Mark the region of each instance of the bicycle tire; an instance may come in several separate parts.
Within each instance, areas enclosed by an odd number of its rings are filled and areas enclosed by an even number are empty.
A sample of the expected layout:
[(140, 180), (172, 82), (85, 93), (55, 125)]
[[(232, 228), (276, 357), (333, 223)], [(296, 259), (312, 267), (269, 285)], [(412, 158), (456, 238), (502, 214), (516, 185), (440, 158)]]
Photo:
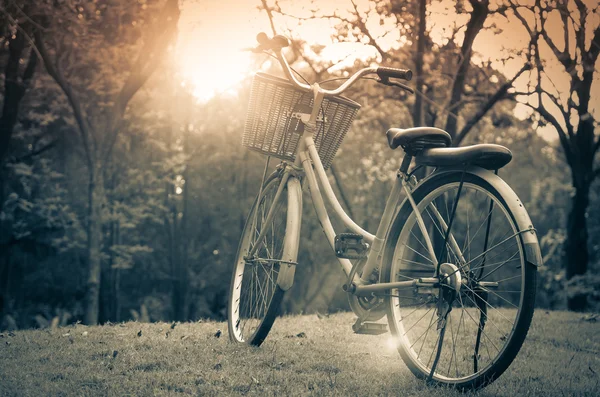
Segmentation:
[[(436, 234), (444, 238), (445, 230), (434, 210), (443, 215), (444, 209), (448, 216), (446, 220), (459, 247), (467, 248), (469, 252), (462, 252), (466, 266), (458, 267), (464, 283), (472, 287), (462, 287), (452, 302), (447, 318), (443, 319), (444, 307), (440, 302), (445, 296), (441, 286), (433, 289), (427, 299), (414, 293), (412, 297), (404, 290), (393, 290), (388, 298), (387, 309), (389, 327), (403, 361), (416, 376), (438, 384), (464, 390), (476, 390), (490, 384), (505, 371), (516, 357), (526, 337), (533, 315), (535, 298), (537, 267), (525, 260), (525, 248), (515, 215), (500, 192), (482, 176), (467, 172), (453, 171), (435, 174), (416, 187), (413, 198), (424, 219), (431, 219), (426, 227), (430, 236)], [(431, 266), (422, 258), (428, 255), (424, 244), (415, 249), (420, 231), (410, 202), (405, 200), (392, 223), (386, 242), (381, 282), (390, 282), (421, 277), (432, 277), (437, 264)], [(499, 244), (496, 252), (490, 255), (498, 240), (489, 242), (491, 233), (502, 233), (501, 226), (492, 230), (490, 225), (494, 220), (493, 208), (497, 208), (509, 227), (507, 239), (515, 245), (519, 263), (515, 266), (506, 243)], [(477, 218), (486, 221), (487, 237), (476, 237), (482, 227), (470, 234), (469, 213), (474, 208), (487, 208), (475, 201), (479, 193), (489, 199), (490, 212), (484, 212), (484, 218)], [(444, 239), (434, 250), (440, 255), (447, 250), (444, 261), (460, 262), (459, 255), (448, 245), (442, 249)], [(474, 336), (472, 356), (469, 346), (470, 341), (464, 342), (465, 350), (456, 351), (457, 345), (462, 344), (461, 322), (465, 336)], [(443, 208), (440, 196), (455, 189), (454, 200)], [(496, 291), (491, 287), (476, 287), (476, 282), (489, 281), (493, 278), (499, 279)], [(482, 256), (471, 255), (471, 247), (481, 247)], [(462, 189), (454, 213), (452, 210), (458, 189)], [(494, 255), (504, 262), (489, 263)], [(492, 316), (498, 320), (496, 325), (490, 330)], [(484, 357), (483, 343), (489, 356), (482, 365)], [(426, 317), (430, 324), (417, 324)], [(479, 314), (479, 323), (469, 313)], [(427, 340), (432, 348), (423, 350)], [(462, 202), (467, 212), (459, 212)], [(473, 267), (475, 259), (483, 265)], [(459, 309), (453, 308), (457, 298)], [(514, 321), (510, 327), (510, 319), (514, 314)], [(439, 349), (440, 333), (443, 344)], [(519, 284), (522, 289), (512, 291)], [(454, 223), (448, 218), (454, 214)], [(517, 210), (525, 211), (521, 204)], [(435, 366), (435, 373), (431, 374), (431, 368)], [(475, 192), (475, 199), (468, 192)], [(421, 262), (420, 266), (409, 262)], [(421, 315), (429, 306), (429, 311)], [(461, 232), (464, 237), (460, 242)]]
[[(268, 260), (279, 260), (284, 249), (285, 235), (287, 226), (288, 198), (289, 191), (286, 183), (277, 203), (273, 202), (278, 188), (282, 180), (280, 173), (274, 173), (265, 181), (262, 191), (255, 201), (245, 223), (235, 261), (230, 285), (228, 307), (228, 328), (230, 340), (240, 343), (246, 343), (256, 346), (261, 345), (267, 336), (280, 310), (280, 305), (284, 295), (285, 291), (277, 285), (277, 279), (280, 263)], [(244, 258), (256, 241), (254, 241), (264, 226), (263, 223), (272, 205), (276, 205), (274, 216), (269, 225), (270, 229), (257, 252), (257, 260), (249, 261)], [(253, 307), (252, 300), (260, 298), (262, 305), (258, 307)], [(254, 225), (255, 215), (260, 215), (261, 219), (257, 219)], [(296, 261), (295, 257), (287, 260)], [(251, 228), (255, 229), (253, 234)]]

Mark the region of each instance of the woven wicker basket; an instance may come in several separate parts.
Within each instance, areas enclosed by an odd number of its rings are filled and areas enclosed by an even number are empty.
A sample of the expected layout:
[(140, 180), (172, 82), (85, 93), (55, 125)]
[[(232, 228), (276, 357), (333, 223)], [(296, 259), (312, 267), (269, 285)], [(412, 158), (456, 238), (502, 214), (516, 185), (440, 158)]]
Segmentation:
[[(242, 143), (246, 147), (264, 154), (291, 161), (295, 160), (295, 152), (299, 139), (303, 132), (304, 126), (300, 121), (299, 113), (311, 113), (313, 101), (313, 92), (305, 92), (298, 89), (285, 79), (262, 73), (258, 73), (254, 76)], [(317, 128), (314, 136), (315, 144), (324, 167), (329, 167), (350, 126), (360, 107), (358, 103), (343, 97), (328, 97), (323, 100), (317, 122)]]

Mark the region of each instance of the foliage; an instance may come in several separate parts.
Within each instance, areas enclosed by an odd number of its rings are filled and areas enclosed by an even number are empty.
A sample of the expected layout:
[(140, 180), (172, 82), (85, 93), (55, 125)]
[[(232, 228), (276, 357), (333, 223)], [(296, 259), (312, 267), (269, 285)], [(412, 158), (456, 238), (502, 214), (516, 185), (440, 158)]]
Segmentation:
[[(180, 82), (171, 59), (167, 56), (124, 112), (107, 161), (97, 168), (103, 190), (98, 205), (100, 282), (99, 320), (117, 322), (132, 318), (143, 320), (196, 320), (202, 318), (223, 319), (232, 264), (245, 218), (259, 189), (265, 158), (240, 146), (249, 92), (249, 82), (242, 83), (236, 95), (222, 94), (200, 104)], [(88, 161), (84, 140), (68, 99), (40, 68), (23, 99), (7, 162), (0, 171), (0, 292), (4, 301), (0, 304), (0, 315), (19, 328), (49, 325), (57, 316), (62, 323), (84, 320), (85, 294), (89, 288), (86, 249), (90, 211)], [(597, 274), (600, 265), (600, 212), (594, 207), (589, 209), (591, 267), (586, 274), (567, 283), (560, 257), (563, 250), (569, 201), (573, 191), (557, 144), (538, 137), (531, 119), (516, 119), (514, 102), (500, 101), (480, 118), (463, 143), (494, 142), (510, 147), (515, 159), (499, 173), (523, 200), (540, 237), (546, 265), (541, 268), (539, 305), (548, 308), (564, 308), (567, 293), (582, 292), (597, 300)], [(127, 75), (114, 72), (131, 66), (132, 54), (141, 48), (140, 21), (156, 9), (158, 1), (126, 3), (80, 2), (74, 9), (59, 1), (66, 19), (52, 21), (56, 33), (72, 46), (61, 61), (73, 87), (86, 100), (84, 108), (96, 128), (92, 135), (101, 140), (108, 136), (104, 115), (113, 107), (109, 97), (117, 94)], [(344, 189), (352, 215), (366, 230), (375, 230), (402, 155), (401, 150), (391, 151), (386, 145), (384, 133), (389, 127), (411, 126), (415, 97), (365, 80), (346, 95), (363, 105), (335, 160), (336, 178), (330, 177), (335, 189)], [(284, 313), (347, 310), (346, 294), (339, 288), (345, 280), (324, 238), (306, 193), (296, 282), (283, 303)], [(458, 44), (450, 40), (432, 46), (425, 59), (428, 124), (442, 125), (448, 109), (444, 107), (448, 92), (447, 73), (455, 67)], [(465, 82), (465, 102), (460, 112), (462, 122), (477, 116), (488, 95), (510, 79), (488, 64), (472, 64)], [(319, 49), (304, 43), (292, 56), (299, 71), (310, 79), (333, 77), (361, 68), (363, 61), (329, 71), (318, 60)], [(402, 24), (402, 34), (413, 34), (414, 10), (400, 2), (375, 2), (369, 18), (389, 21), (393, 12)], [(354, 39), (365, 34), (352, 18), (335, 39)], [(392, 48), (388, 55), (400, 64), (410, 65), (413, 61), (405, 48)], [(85, 32), (85, 46), (71, 39), (75, 28)], [(592, 184), (590, 202), (597, 202), (600, 188)], [(42, 2), (39, 13), (45, 13), (55, 2)], [(116, 23), (121, 17), (129, 21), (127, 26)], [(57, 28), (73, 23), (63, 33)], [(278, 162), (272, 158), (270, 171)], [(336, 222), (336, 231), (345, 228)], [(54, 57), (57, 49), (49, 48)]]
[[(527, 52), (529, 61), (535, 67), (525, 90), (515, 91), (515, 96), (526, 106), (532, 109), (539, 120), (550, 125), (556, 132), (571, 174), (571, 181), (574, 191), (568, 218), (563, 261), (568, 279), (586, 274), (591, 261), (589, 247), (589, 226), (587, 222), (591, 185), (600, 173), (595, 155), (600, 147), (600, 137), (596, 132), (598, 117), (592, 98), (597, 95), (594, 82), (597, 78), (596, 70), (600, 53), (600, 25), (594, 16), (599, 6), (579, 0), (573, 2), (563, 1), (539, 1), (524, 4), (508, 0), (504, 12), (509, 11), (518, 19), (530, 39)], [(571, 310), (585, 310), (587, 306), (586, 295), (569, 293), (568, 305)], [(556, 86), (559, 78), (564, 84)], [(550, 28), (553, 19), (557, 22)]]

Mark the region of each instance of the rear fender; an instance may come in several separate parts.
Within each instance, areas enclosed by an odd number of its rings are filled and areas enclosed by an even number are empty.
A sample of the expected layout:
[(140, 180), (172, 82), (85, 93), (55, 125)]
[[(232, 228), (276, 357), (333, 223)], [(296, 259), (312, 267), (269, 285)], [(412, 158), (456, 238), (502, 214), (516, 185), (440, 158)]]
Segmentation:
[(497, 175), (490, 171), (480, 167), (472, 166), (466, 169), (462, 166), (458, 167), (446, 167), (437, 169), (430, 175), (421, 182), (423, 183), (442, 174), (452, 172), (460, 172), (464, 171), (476, 175), (488, 183), (505, 199), (507, 207), (513, 215), (519, 231), (524, 231), (520, 235), (524, 245), (524, 250), (525, 260), (532, 265), (539, 266), (543, 265), (542, 257), (537, 235), (530, 218), (522, 203), (516, 194), (508, 184)]

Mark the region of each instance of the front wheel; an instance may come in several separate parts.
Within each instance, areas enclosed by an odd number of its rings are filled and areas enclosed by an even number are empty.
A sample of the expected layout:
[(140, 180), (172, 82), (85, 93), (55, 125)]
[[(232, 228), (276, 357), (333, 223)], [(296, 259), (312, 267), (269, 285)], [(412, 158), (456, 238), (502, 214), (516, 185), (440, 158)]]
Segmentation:
[[(424, 224), (423, 228), (419, 226), (416, 215), (409, 203), (405, 202), (393, 222), (387, 239), (382, 278), (383, 283), (436, 277), (441, 281), (434, 286), (422, 286), (411, 289), (392, 290), (388, 302), (388, 316), (389, 326), (403, 360), (414, 374), (430, 381), (464, 390), (484, 387), (503, 373), (514, 359), (521, 347), (527, 333), (533, 314), (536, 284), (536, 267), (526, 260), (526, 252), (522, 233), (534, 233), (530, 230), (520, 230), (518, 219), (528, 218), (521, 205), (508, 205), (506, 197), (495, 188), (499, 186), (479, 174), (457, 171), (434, 175), (414, 190), (413, 197)], [(429, 251), (427, 238), (434, 248), (435, 256)]]
[[(235, 262), (230, 287), (228, 307), (228, 327), (230, 339), (235, 342), (244, 343), (259, 346), (265, 339), (277, 317), (284, 292), (277, 283), (281, 267), (296, 260), (297, 240), (286, 238), (286, 234), (293, 232), (286, 229), (299, 227), (295, 222), (288, 222), (289, 213), (296, 213), (298, 209), (289, 207), (288, 203), (297, 203), (297, 200), (288, 200), (288, 194), (296, 194), (288, 191), (288, 182), (282, 179), (280, 173), (276, 173), (267, 179), (258, 198), (255, 202), (245, 224)], [(296, 243), (296, 247), (288, 247)]]

